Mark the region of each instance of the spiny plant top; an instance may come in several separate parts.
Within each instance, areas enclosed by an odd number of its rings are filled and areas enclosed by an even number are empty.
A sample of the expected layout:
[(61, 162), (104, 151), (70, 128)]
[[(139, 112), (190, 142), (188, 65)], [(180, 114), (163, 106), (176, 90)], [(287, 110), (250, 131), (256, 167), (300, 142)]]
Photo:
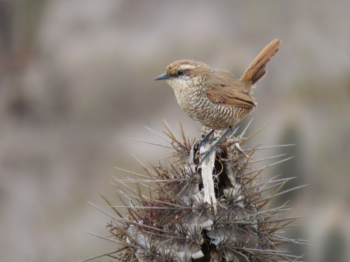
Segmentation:
[[(203, 201), (203, 183), (201, 175), (201, 169), (197, 168), (199, 158), (198, 141), (187, 138), (181, 126), (180, 139), (177, 138), (164, 120), (166, 138), (159, 133), (158, 135), (167, 140), (170, 146), (164, 146), (172, 150), (173, 162), (161, 160), (159, 165), (150, 168), (139, 162), (146, 174), (140, 174), (122, 169), (119, 169), (138, 178), (122, 180), (115, 178), (114, 186), (123, 205), (114, 207), (107, 199), (103, 197), (115, 214), (108, 213), (100, 209), (112, 219), (107, 226), (111, 235), (105, 238), (117, 244), (117, 249), (113, 252), (85, 260), (86, 261), (104, 256), (120, 261), (161, 262), (181, 261), (185, 262), (194, 261), (272, 262), (277, 261), (300, 261), (299, 258), (277, 248), (285, 243), (304, 244), (302, 240), (289, 239), (278, 234), (280, 230), (289, 227), (296, 217), (286, 217), (285, 213), (288, 209), (285, 205), (275, 208), (269, 208), (270, 200), (275, 197), (301, 187), (278, 192), (281, 187), (292, 178), (279, 179), (275, 177), (262, 182), (260, 176), (261, 172), (268, 167), (290, 159), (285, 159), (258, 169), (254, 168), (253, 163), (283, 156), (279, 155), (262, 159), (254, 159), (253, 155), (256, 151), (270, 147), (257, 146), (251, 149), (244, 149), (244, 143), (261, 130), (262, 128), (246, 138), (244, 136), (249, 124), (239, 136), (228, 138), (220, 144), (216, 157), (213, 175), (217, 205), (217, 212), (213, 212), (212, 208)], [(123, 207), (128, 210), (124, 213), (119, 209)], [(268, 194), (272, 190), (276, 190), (274, 194)], [(281, 147), (290, 145), (274, 146)], [(208, 131), (204, 129), (203, 134)], [(148, 194), (143, 193), (148, 190)]]

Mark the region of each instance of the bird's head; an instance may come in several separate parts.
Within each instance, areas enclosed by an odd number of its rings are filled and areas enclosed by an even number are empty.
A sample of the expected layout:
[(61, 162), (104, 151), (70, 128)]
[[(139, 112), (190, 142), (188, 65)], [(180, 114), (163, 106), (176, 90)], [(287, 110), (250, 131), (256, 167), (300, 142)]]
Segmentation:
[(167, 66), (165, 73), (162, 74), (155, 78), (155, 80), (167, 80), (168, 84), (175, 89), (179, 86), (186, 87), (193, 85), (198, 84), (213, 70), (204, 63), (191, 60), (179, 60), (174, 62)]

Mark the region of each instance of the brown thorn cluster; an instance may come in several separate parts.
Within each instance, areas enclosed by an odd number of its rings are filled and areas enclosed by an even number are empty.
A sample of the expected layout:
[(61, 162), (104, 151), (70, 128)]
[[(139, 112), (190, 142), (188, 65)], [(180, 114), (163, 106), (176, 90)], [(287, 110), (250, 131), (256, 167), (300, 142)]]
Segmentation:
[[(305, 241), (287, 238), (280, 235), (279, 231), (290, 226), (298, 217), (286, 217), (286, 213), (289, 209), (284, 205), (269, 209), (271, 199), (285, 193), (301, 188), (302, 186), (286, 190), (280, 192), (281, 188), (292, 178), (271, 178), (266, 181), (261, 181), (260, 174), (269, 167), (289, 159), (278, 161), (261, 168), (254, 168), (255, 163), (285, 156), (279, 155), (253, 160), (254, 151), (263, 149), (260, 145), (247, 150), (243, 144), (262, 129), (245, 138), (246, 127), (239, 136), (226, 138), (219, 146), (220, 150), (216, 153), (215, 166), (213, 173), (216, 199), (218, 204), (216, 214), (203, 200), (201, 169), (197, 169), (198, 159), (198, 141), (188, 138), (180, 124), (180, 138), (177, 138), (165, 120), (163, 121), (165, 127), (164, 136), (148, 128), (170, 144), (164, 147), (171, 147), (174, 161), (163, 161), (157, 166), (148, 167), (136, 159), (144, 170), (144, 175), (118, 168), (136, 178), (118, 179), (113, 184), (123, 205), (114, 207), (111, 202), (102, 196), (115, 214), (115, 216), (96, 207), (112, 219), (108, 226), (110, 237), (101, 237), (118, 243), (117, 249), (110, 253), (95, 257), (107, 256), (118, 261), (157, 261), (161, 262), (180, 261), (228, 261), (240, 262), (245, 261), (273, 262), (278, 261), (300, 261), (300, 257), (296, 257), (278, 249), (280, 245), (289, 243), (305, 245)], [(145, 191), (149, 191), (149, 196), (145, 195)], [(125, 208), (124, 213), (120, 208)]]

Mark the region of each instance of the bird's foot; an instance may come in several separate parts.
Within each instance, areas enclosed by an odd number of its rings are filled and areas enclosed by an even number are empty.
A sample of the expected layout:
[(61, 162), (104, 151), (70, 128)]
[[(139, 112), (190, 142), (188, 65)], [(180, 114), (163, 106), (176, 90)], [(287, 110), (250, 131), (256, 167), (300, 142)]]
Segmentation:
[[(197, 166), (198, 167), (200, 167), (205, 160), (215, 151), (217, 151), (221, 152), (221, 151), (217, 146), (225, 137), (231, 135), (234, 130), (233, 128), (228, 128), (228, 130), (215, 142), (209, 150), (202, 154), (203, 155), (201, 160)], [(201, 142), (199, 146), (199, 150), (201, 148), (203, 141), (203, 140), (207, 139), (208, 141), (205, 141), (205, 144), (209, 142), (209, 139), (210, 135), (215, 131), (213, 129)], [(217, 139), (216, 137), (215, 140)]]
[(215, 131), (213, 128), (208, 134), (203, 137), (199, 144), (199, 147), (197, 148), (201, 148), (201, 147), (206, 145), (209, 142), (215, 141), (218, 138), (214, 138), (210, 139), (210, 137)]

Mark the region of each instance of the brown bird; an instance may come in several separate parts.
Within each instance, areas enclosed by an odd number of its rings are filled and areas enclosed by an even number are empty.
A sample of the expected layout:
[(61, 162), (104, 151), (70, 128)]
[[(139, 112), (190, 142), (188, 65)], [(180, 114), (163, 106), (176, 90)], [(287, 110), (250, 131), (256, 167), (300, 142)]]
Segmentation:
[(215, 143), (213, 147), (219, 143), (226, 135), (233, 131), (233, 127), (248, 114), (251, 113), (257, 104), (254, 98), (251, 96), (254, 85), (267, 73), (266, 69), (266, 65), (269, 60), (278, 50), (281, 45), (282, 41), (278, 39), (274, 39), (271, 43), (264, 48), (239, 79), (234, 78), (231, 74), (226, 71), (218, 69), (214, 69), (203, 63), (191, 60), (179, 60), (174, 62), (167, 66), (165, 73), (158, 76), (154, 80), (161, 80), (165, 79), (169, 85), (173, 88), (179, 105), (190, 117), (200, 124), (215, 130), (228, 129), (222, 137)]

